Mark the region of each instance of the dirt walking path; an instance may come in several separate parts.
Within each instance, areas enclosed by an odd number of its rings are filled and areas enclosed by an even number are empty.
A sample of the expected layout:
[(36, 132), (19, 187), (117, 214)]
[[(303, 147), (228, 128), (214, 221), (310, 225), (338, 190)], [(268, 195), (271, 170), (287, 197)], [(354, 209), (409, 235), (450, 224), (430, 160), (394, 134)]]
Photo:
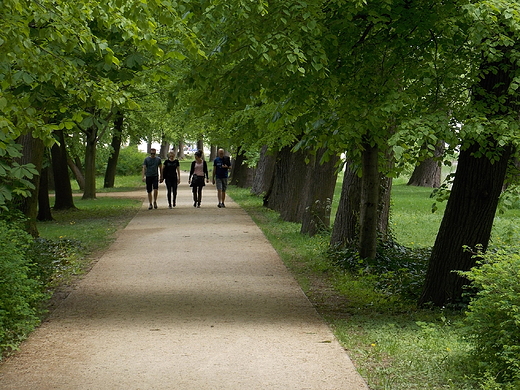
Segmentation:
[(193, 208), (190, 190), (183, 175), (176, 208), (168, 210), (165, 198), (165, 188), (161, 185), (157, 210), (147, 210), (147, 202), (90, 271), (44, 323), (23, 344), (20, 351), (0, 365), (0, 388), (13, 390), (80, 389), (191, 389), (195, 390), (216, 389), (234, 390), (277, 389), (368, 389), (337, 340), (316, 312), (267, 240), (245, 212), (228, 198), (225, 209), (217, 208), (216, 191), (212, 185), (205, 186), (201, 208)]

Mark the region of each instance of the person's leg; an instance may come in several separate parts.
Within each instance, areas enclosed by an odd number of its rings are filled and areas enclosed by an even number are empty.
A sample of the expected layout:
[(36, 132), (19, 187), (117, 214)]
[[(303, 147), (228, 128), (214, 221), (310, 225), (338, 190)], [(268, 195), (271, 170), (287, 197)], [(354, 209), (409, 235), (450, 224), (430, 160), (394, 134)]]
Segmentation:
[(167, 199), (169, 207), (173, 206), (172, 205), (171, 197), (172, 195), (172, 183), (170, 179), (165, 179), (165, 181), (167, 189)]
[(153, 192), (154, 203), (153, 204), (154, 208), (157, 209), (158, 188), (159, 183), (158, 180), (158, 176), (154, 177), (153, 186), (154, 191)]
[(222, 207), (225, 207), (225, 202), (227, 187), (227, 178), (223, 179), (222, 178), (221, 197), (221, 203)]
[(178, 186), (177, 179), (174, 179), (171, 184), (172, 194), (172, 206), (174, 207), (176, 206), (176, 202), (177, 192)]
[(200, 186), (198, 188), (198, 196), (197, 207), (200, 207), (202, 196), (202, 188), (204, 187)]
[(149, 209), (151, 209), (153, 208), (152, 201), (152, 189), (153, 185), (152, 178), (150, 177), (146, 177), (146, 189), (149, 202)]
[(222, 181), (220, 178), (216, 178), (216, 182), (215, 182), (217, 189), (218, 207), (220, 208), (222, 204)]
[(192, 206), (196, 207), (197, 205), (197, 187), (192, 187), (192, 191), (193, 195), (194, 205)]

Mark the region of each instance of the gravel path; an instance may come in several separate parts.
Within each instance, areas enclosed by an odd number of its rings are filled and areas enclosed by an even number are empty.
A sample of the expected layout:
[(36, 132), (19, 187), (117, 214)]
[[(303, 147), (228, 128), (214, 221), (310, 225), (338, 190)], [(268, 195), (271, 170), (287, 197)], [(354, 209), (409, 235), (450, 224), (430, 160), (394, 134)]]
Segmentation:
[(147, 210), (147, 202), (90, 271), (44, 323), (23, 344), (20, 351), (0, 365), (0, 389), (191, 389), (195, 390), (214, 389), (238, 390), (271, 389), (368, 389), (337, 340), (316, 312), (265, 237), (244, 211), (229, 198), (224, 209), (216, 208), (216, 189), (211, 185), (205, 187), (201, 209), (192, 207), (191, 194), (183, 175), (176, 209), (167, 209), (164, 185), (160, 189), (159, 209)]

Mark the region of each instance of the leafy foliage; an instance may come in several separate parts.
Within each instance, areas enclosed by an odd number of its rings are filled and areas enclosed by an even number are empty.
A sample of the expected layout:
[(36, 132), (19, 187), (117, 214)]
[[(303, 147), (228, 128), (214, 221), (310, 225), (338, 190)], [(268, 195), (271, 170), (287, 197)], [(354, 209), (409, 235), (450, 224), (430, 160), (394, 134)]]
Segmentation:
[(366, 277), (372, 280), (377, 291), (390, 296), (399, 296), (404, 299), (415, 301), (420, 295), (422, 286), (426, 272), (430, 250), (422, 248), (408, 248), (392, 242), (379, 246), (375, 260), (365, 259), (361, 259), (356, 248), (335, 249), (331, 248), (329, 251), (329, 255), (332, 260), (344, 269)]
[(14, 349), (19, 341), (33, 329), (39, 322), (39, 303), (46, 296), (42, 291), (39, 281), (30, 277), (32, 265), (25, 255), (32, 241), (32, 237), (23, 231), (20, 226), (0, 220), (0, 352)]
[(513, 384), (516, 389), (520, 384), (520, 254), (503, 251), (478, 255), (483, 256), (483, 260), (479, 262), (477, 267), (462, 274), (472, 281), (472, 287), (478, 291), (470, 303), (465, 321), (467, 337), (475, 343), (475, 352), (474, 357), (480, 363), (479, 370), (489, 376), (496, 378), (498, 382)]

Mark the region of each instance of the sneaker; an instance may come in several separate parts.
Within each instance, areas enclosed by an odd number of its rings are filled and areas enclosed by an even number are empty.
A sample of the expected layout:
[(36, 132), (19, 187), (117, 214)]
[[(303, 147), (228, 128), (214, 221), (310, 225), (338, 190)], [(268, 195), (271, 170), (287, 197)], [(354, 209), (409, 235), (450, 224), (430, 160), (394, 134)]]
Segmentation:
[(170, 209), (172, 209), (172, 205), (170, 203), (169, 208)]
[(197, 202), (194, 202), (193, 207), (197, 207)]
[(222, 204), (220, 203), (219, 202), (217, 207), (220, 208), (222, 207)]
[(155, 201), (153, 205), (156, 210), (158, 207), (156, 202)]
[(221, 207), (224, 208), (226, 207), (224, 203), (221, 203)]
[(148, 210), (154, 209), (153, 208), (153, 207), (151, 203), (150, 202), (150, 206), (148, 206)]
[(200, 208), (200, 202), (198, 202), (197, 207), (198, 208)]

